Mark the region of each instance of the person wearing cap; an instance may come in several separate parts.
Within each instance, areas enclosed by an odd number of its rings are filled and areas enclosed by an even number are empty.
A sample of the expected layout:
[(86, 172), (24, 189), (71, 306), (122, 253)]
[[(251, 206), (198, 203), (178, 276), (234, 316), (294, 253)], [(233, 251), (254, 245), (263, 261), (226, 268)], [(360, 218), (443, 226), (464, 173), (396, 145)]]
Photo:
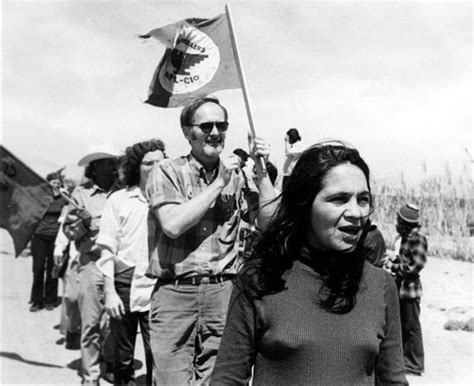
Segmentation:
[[(159, 279), (153, 291), (150, 314), (151, 340), (154, 363), (153, 374), (154, 384), (165, 385), (208, 384), (217, 354), (225, 323), (228, 304), (239, 262), (237, 256), (239, 247), (237, 240), (241, 215), (247, 206), (243, 192), (244, 176), (237, 172), (241, 160), (234, 154), (228, 157), (221, 157), (229, 125), (227, 111), (214, 96), (196, 100), (182, 110), (180, 119), (183, 132), (191, 148), (190, 154), (161, 162), (152, 172), (147, 183), (147, 193), (150, 205), (162, 229), (151, 257), (148, 274)], [(259, 166), (257, 170), (260, 208), (259, 219), (262, 227), (274, 211), (273, 205), (268, 203), (274, 198), (273, 187), (266, 173)], [(257, 156), (269, 157), (269, 145), (259, 137), (251, 141), (251, 155), (255, 160)]]
[(31, 252), (33, 260), (33, 280), (30, 298), (30, 312), (36, 312), (44, 308), (52, 311), (57, 304), (58, 298), (57, 294), (58, 290), (58, 279), (53, 277), (52, 273), (54, 266), (54, 243), (59, 230), (60, 224), (58, 220), (63, 207), (68, 203), (59, 193), (62, 183), (62, 179), (60, 173), (49, 173), (45, 179), (53, 186), (53, 200), (37, 227), (31, 241)]
[[(109, 145), (103, 144), (90, 149), (89, 153), (79, 161), (78, 166), (85, 166), (85, 176), (90, 180), (75, 188), (71, 196), (77, 207), (69, 206), (69, 210), (63, 226), (64, 233), (69, 239), (74, 241), (79, 254), (79, 277), (78, 302), (81, 315), (81, 352), (83, 383), (89, 385), (98, 385), (100, 376), (101, 333), (107, 337), (108, 333), (101, 329), (101, 322), (104, 311), (104, 280), (102, 272), (97, 268), (96, 261), (100, 258), (101, 250), (96, 243), (99, 231), (100, 220), (108, 195), (112, 188), (117, 177), (117, 152)], [(113, 355), (110, 338), (104, 338), (104, 354), (106, 365), (106, 375), (110, 380), (113, 369)]]
[(405, 204), (398, 210), (396, 228), (399, 235), (395, 243), (395, 250), (399, 254), (392, 260), (387, 260), (384, 267), (394, 276), (399, 289), (400, 309), (402, 328), (402, 336), (405, 367), (407, 374), (420, 375), (424, 372), (424, 352), (421, 326), (420, 321), (420, 299), (422, 295), (422, 286), (420, 278), (420, 272), (424, 267), (427, 260), (427, 238), (420, 233), (419, 208), (413, 204)]
[(105, 309), (110, 317), (110, 326), (115, 345), (114, 362), (114, 379), (116, 384), (123, 385), (135, 384), (134, 353), (138, 324), (140, 328), (145, 350), (146, 368), (146, 385), (152, 385), (152, 357), (150, 345), (149, 310), (152, 290), (156, 281), (145, 276), (148, 265), (148, 224), (149, 206), (144, 194), (147, 179), (154, 166), (165, 158), (165, 145), (159, 138), (134, 144), (126, 149), (122, 167), (126, 187), (111, 194), (107, 201), (103, 212), (97, 244), (102, 248), (101, 257), (97, 263), (105, 278)]

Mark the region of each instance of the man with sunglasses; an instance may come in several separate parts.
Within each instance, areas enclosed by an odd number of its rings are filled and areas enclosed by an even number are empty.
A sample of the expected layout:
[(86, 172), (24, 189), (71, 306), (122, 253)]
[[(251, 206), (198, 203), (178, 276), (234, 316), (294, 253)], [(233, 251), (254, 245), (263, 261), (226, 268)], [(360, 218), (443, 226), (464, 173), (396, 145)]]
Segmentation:
[[(152, 254), (148, 273), (158, 279), (153, 293), (150, 314), (151, 342), (154, 361), (154, 384), (163, 385), (208, 384), (212, 372), (224, 327), (227, 308), (239, 262), (237, 260), (238, 246), (237, 239), (241, 214), (247, 209), (243, 190), (244, 178), (239, 169), (240, 159), (235, 155), (221, 157), (229, 125), (227, 111), (216, 98), (208, 97), (197, 100), (183, 109), (181, 115), (181, 125), (183, 132), (191, 147), (190, 154), (171, 160), (165, 160), (153, 169), (147, 184), (147, 193), (150, 205), (157, 218), (161, 230), (157, 235), (156, 247)], [(264, 226), (266, 217), (273, 214), (274, 204), (267, 205), (274, 197), (274, 190), (266, 173), (258, 166), (259, 212), (260, 225)], [(264, 140), (255, 137), (251, 144), (251, 156), (255, 158), (259, 156), (268, 157), (270, 147)]]

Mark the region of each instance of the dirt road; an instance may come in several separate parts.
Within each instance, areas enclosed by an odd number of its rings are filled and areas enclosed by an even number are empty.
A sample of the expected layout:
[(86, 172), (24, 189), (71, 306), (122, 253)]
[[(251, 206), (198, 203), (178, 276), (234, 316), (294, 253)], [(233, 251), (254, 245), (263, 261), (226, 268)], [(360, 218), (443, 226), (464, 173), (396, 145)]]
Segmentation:
[[(0, 351), (1, 355), (0, 370), (2, 384), (73, 384), (79, 384), (80, 352), (66, 350), (61, 342), (62, 337), (54, 327), (59, 324), (59, 307), (53, 310), (34, 313), (29, 312), (28, 300), (32, 277), (30, 257), (14, 258), (2, 238), (0, 259), (2, 278), (0, 306), (2, 314)], [(474, 384), (473, 367), (474, 333), (462, 331), (448, 331), (443, 328), (444, 323), (450, 319), (465, 320), (473, 316), (473, 280), (474, 264), (433, 258), (428, 263), (422, 274), (422, 279), (425, 293), (422, 302), (422, 320), (426, 358), (426, 373), (421, 377), (409, 377), (410, 384)], [(137, 339), (137, 376), (141, 377), (144, 373), (144, 358), (140, 335)], [(108, 384), (102, 380), (103, 385)]]
[[(44, 310), (34, 313), (30, 312), (28, 303), (32, 280), (32, 264), (31, 257), (20, 257), (16, 259), (11, 253), (11, 249), (5, 248), (6, 243), (2, 238), (0, 256), (2, 280), (0, 304), (1, 313), (0, 372), (1, 384), (58, 385), (81, 385), (81, 379), (79, 375), (80, 363), (80, 351), (65, 350), (63, 337), (59, 332), (58, 327), (60, 316), (60, 308), (58, 307), (51, 311)], [(137, 338), (136, 359), (137, 377), (143, 378), (144, 372), (144, 360), (143, 347), (140, 334)], [(108, 385), (107, 381), (101, 381), (101, 385)], [(3, 237), (3, 230), (0, 230), (0, 237)], [(60, 284), (59, 295), (62, 290)]]

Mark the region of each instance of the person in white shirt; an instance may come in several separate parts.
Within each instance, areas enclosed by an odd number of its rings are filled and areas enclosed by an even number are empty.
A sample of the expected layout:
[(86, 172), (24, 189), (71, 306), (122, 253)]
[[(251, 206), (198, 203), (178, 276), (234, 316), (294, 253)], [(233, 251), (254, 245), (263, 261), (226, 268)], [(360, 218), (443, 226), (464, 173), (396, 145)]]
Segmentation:
[(146, 364), (146, 385), (152, 385), (152, 356), (150, 346), (149, 317), (148, 317), (152, 290), (156, 281), (144, 276), (148, 265), (148, 226), (149, 206), (144, 194), (146, 184), (149, 174), (155, 165), (165, 158), (165, 145), (159, 138), (147, 141), (137, 143), (126, 149), (123, 164), (123, 169), (126, 188), (114, 192), (108, 199), (103, 212), (97, 244), (102, 248), (101, 257), (97, 263), (105, 278), (105, 309), (110, 318), (111, 333), (116, 343), (114, 357), (114, 374), (115, 384), (135, 384), (134, 363), (134, 351), (138, 325), (139, 323), (144, 344)]
[(282, 190), (284, 190), (292, 171), (302, 153), (304, 149), (302, 145), (300, 134), (296, 128), (292, 128), (287, 131), (285, 138), (285, 161), (283, 167), (283, 175)]
[(78, 263), (79, 254), (74, 244), (65, 235), (62, 228), (63, 223), (69, 210), (68, 206), (64, 206), (58, 221), (61, 225), (55, 240), (55, 244), (53, 256), (54, 256), (55, 265), (59, 271), (63, 271), (61, 277), (63, 281), (63, 290), (60, 319), (60, 333), (65, 335), (65, 348), (73, 350), (80, 349), (81, 327), (81, 319), (77, 296), (79, 290)]

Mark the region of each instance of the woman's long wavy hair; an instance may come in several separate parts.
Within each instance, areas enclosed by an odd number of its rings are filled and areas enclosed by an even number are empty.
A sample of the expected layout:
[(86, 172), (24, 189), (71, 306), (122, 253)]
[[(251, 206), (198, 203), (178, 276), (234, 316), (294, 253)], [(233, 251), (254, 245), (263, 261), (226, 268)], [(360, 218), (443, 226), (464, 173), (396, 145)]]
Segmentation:
[(302, 247), (308, 247), (312, 261), (317, 263), (323, 282), (318, 301), (324, 309), (334, 313), (346, 313), (353, 309), (361, 278), (364, 262), (364, 253), (362, 245), (362, 237), (354, 252), (344, 253), (334, 251), (324, 252), (312, 251), (307, 243), (308, 228), (311, 224), (312, 205), (316, 195), (321, 191), (325, 182), (325, 178), (329, 171), (340, 164), (350, 163), (360, 168), (366, 177), (368, 188), (370, 193), (370, 179), (369, 168), (356, 149), (350, 148), (340, 142), (331, 141), (314, 145), (303, 153), (294, 168), (287, 185), (282, 192), (279, 207), (267, 228), (254, 242), (253, 251), (248, 259), (243, 263), (237, 283), (255, 297), (260, 298), (265, 295), (275, 293), (284, 289), (285, 281), (282, 276), (285, 271), (292, 267), (294, 261), (300, 257)]
[(146, 153), (158, 150), (162, 151), (165, 158), (166, 158), (165, 147), (164, 142), (160, 139), (155, 138), (147, 141), (140, 142), (126, 148), (124, 156), (122, 160), (122, 169), (124, 176), (124, 182), (127, 187), (138, 185), (140, 181), (140, 165)]

